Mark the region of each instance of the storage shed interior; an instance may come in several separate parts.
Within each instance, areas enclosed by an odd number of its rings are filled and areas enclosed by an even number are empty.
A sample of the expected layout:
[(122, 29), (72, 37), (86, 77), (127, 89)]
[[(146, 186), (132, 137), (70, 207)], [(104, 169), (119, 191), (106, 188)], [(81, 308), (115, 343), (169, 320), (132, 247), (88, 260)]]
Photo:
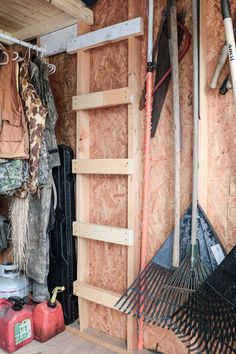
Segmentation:
[[(58, 114), (58, 120), (55, 129), (58, 143), (70, 146), (74, 151), (73, 170), (76, 177), (75, 190), (75, 203), (76, 215), (73, 225), (73, 233), (76, 240), (77, 264), (77, 279), (74, 283), (74, 294), (79, 297), (79, 317), (80, 329), (72, 327), (66, 328), (92, 341), (96, 341), (118, 353), (136, 350), (138, 335), (137, 319), (116, 310), (115, 303), (137, 276), (140, 269), (141, 200), (143, 151), (144, 111), (139, 111), (139, 100), (145, 83), (146, 67), (148, 0), (97, 0), (93, 6), (87, 7), (79, 0), (14, 0), (8, 1), (0, 0), (0, 33), (6, 33), (19, 39), (40, 45), (43, 36), (78, 23), (78, 36), (130, 20), (141, 17), (143, 25), (141, 33), (108, 43), (109, 39), (100, 46), (95, 45), (85, 49), (65, 51), (46, 57), (48, 62), (56, 66), (56, 72), (49, 76)], [(226, 251), (230, 251), (235, 244), (236, 220), (236, 134), (234, 97), (230, 89), (226, 95), (219, 95), (218, 88), (214, 90), (209, 87), (225, 38), (220, 1), (202, 0), (200, 4), (199, 47), (200, 54), (199, 97), (199, 122), (200, 136), (198, 185), (199, 189), (198, 200)], [(148, 218), (147, 261), (151, 259), (174, 228), (174, 136), (171, 80), (155, 135), (151, 140), (150, 194), (149, 199)], [(192, 191), (193, 81), (192, 45), (179, 65), (181, 128), (181, 217), (191, 203)], [(186, 354), (188, 350), (176, 335), (166, 328), (145, 324), (144, 331), (144, 348), (166, 353)], [(192, 34), (192, 2), (188, 0), (177, 0), (177, 8), (185, 12), (185, 25)], [(154, 0), (154, 39), (158, 33), (162, 12), (166, 5), (166, 0)], [(7, 215), (11, 199), (0, 195), (0, 213)], [(1, 263), (10, 259), (9, 249), (0, 254)], [(226, 64), (220, 77), (222, 81), (230, 69)], [(87, 95), (101, 92), (103, 103), (99, 103), (99, 97)], [(121, 241), (121, 232), (127, 233), (128, 241)], [(236, 12), (235, 2), (230, 0), (232, 14)], [(86, 165), (80, 165), (80, 159), (88, 161)], [(99, 232), (97, 225), (106, 227)], [(110, 96), (104, 96), (106, 91), (111, 91)], [(6, 46), (12, 42), (3, 40)], [(78, 104), (86, 105), (81, 110)], [(81, 101), (75, 101), (83, 94)], [(112, 104), (104, 103), (110, 99)], [(134, 163), (131, 168), (131, 159)], [(108, 162), (114, 160), (112, 165)]]

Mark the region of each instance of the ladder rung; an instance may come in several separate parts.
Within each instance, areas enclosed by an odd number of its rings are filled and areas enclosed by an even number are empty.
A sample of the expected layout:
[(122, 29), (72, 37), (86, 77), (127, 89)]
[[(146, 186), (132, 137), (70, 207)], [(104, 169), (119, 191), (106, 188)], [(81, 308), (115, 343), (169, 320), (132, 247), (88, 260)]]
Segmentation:
[(131, 175), (133, 172), (133, 159), (74, 159), (72, 162), (72, 172), (74, 173), (85, 174), (105, 174), (126, 175)]
[(114, 307), (114, 305), (119, 299), (121, 295), (120, 295), (116, 293), (99, 288), (79, 281), (75, 281), (73, 285), (74, 289), (74, 294), (79, 297), (92, 302), (111, 308), (116, 310), (118, 309)]
[(109, 226), (100, 225), (88, 223), (77, 222), (73, 222), (73, 235), (84, 238), (89, 239), (97, 240), (105, 242), (109, 242), (114, 244), (118, 244), (128, 246), (133, 246), (133, 230), (125, 228), (121, 228)]
[(91, 32), (84, 34), (68, 40), (67, 45), (67, 52), (72, 54), (80, 50), (85, 50), (93, 48), (107, 44), (113, 42), (117, 42), (129, 38), (143, 35), (144, 31), (143, 18), (139, 17), (127, 21), (110, 26)]
[(92, 93), (76, 96), (73, 97), (73, 99), (72, 106), (73, 110), (85, 110), (105, 107), (109, 107), (118, 105), (127, 104), (133, 103), (133, 96), (132, 96), (128, 87), (125, 87), (125, 88), (103, 91)]

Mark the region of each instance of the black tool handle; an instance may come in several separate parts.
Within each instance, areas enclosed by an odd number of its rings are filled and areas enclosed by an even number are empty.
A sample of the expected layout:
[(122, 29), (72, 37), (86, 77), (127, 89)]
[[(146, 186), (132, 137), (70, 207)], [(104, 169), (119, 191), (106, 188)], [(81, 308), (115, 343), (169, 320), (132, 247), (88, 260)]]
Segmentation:
[(221, 4), (222, 12), (223, 19), (231, 18), (231, 16), (230, 5), (229, 0), (221, 0)]
[(222, 84), (220, 87), (219, 92), (221, 95), (225, 95), (227, 92), (228, 91), (227, 84), (229, 76), (230, 75), (227, 75)]

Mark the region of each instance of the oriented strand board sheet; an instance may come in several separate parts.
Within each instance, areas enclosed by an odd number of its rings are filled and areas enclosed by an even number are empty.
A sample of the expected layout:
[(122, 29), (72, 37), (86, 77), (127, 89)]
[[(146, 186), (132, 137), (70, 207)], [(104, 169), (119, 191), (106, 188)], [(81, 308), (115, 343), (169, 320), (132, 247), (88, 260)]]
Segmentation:
[[(208, 99), (208, 150), (208, 203), (207, 214), (216, 231), (228, 250), (235, 244), (236, 226), (236, 137), (235, 108), (231, 91), (224, 97), (209, 89), (207, 93)], [(173, 138), (172, 95), (170, 87), (161, 116), (156, 136), (152, 140), (151, 152), (152, 156), (150, 214), (148, 244), (148, 259), (151, 258), (164, 241), (173, 227), (174, 184), (173, 175)], [(127, 106), (120, 106), (111, 108), (91, 111), (90, 158), (127, 158)], [(90, 176), (90, 222), (127, 228), (127, 177), (105, 176)], [(109, 290), (122, 293), (126, 286), (127, 263), (126, 248), (97, 241), (90, 241), (89, 246), (90, 272), (90, 284)], [(191, 166), (192, 142), (192, 53), (191, 48), (180, 65), (180, 83), (182, 130), (181, 175), (181, 186), (182, 190), (181, 205), (182, 215), (191, 201), (192, 170)], [(127, 87), (127, 41), (91, 50), (91, 92)], [(60, 117), (57, 127), (59, 141), (75, 145), (75, 117), (71, 110), (71, 91), (76, 91), (72, 76), (76, 62), (63, 54), (52, 60), (58, 65), (58, 73), (52, 77)], [(208, 55), (207, 60), (208, 82), (210, 81), (219, 54), (224, 41), (224, 31), (220, 9), (220, 2), (207, 0), (207, 45)], [(126, 317), (114, 311), (95, 304), (91, 304), (90, 326), (123, 339), (126, 337)], [(172, 333), (154, 326), (146, 326), (144, 335), (146, 348), (158, 349), (166, 354), (184, 354), (188, 352), (183, 345)], [(127, 19), (128, 9), (126, 0), (99, 0), (94, 8), (95, 18), (95, 25), (93, 29), (101, 28)], [(145, 81), (147, 22), (147, 1), (141, 0), (142, 4), (142, 15), (145, 21), (145, 36), (141, 39), (142, 47), (142, 80)], [(159, 26), (161, 12), (166, 4), (166, 0), (155, 0), (155, 37)], [(187, 13), (186, 24), (191, 32), (191, 0), (178, 0), (178, 8), (184, 7)], [(227, 65), (221, 78), (227, 73)], [(231, 0), (232, 10), (236, 4)]]
[(76, 147), (76, 113), (72, 109), (72, 98), (76, 93), (76, 79), (77, 57), (76, 55), (70, 55), (66, 53), (61, 53), (60, 55), (50, 56), (50, 63), (55, 64), (57, 68), (56, 73), (50, 76), (50, 80), (54, 96), (58, 114), (58, 120), (56, 126), (56, 132), (58, 144), (65, 144), (71, 146), (74, 152)]
[[(228, 62), (221, 76), (216, 90), (208, 89), (208, 125), (209, 123), (208, 138), (209, 143), (208, 152), (208, 159), (209, 163), (208, 174), (208, 215), (213, 225), (228, 251), (235, 245), (236, 241), (236, 126), (235, 122), (236, 112), (236, 106), (234, 105), (232, 91), (223, 96), (218, 94), (219, 87), (229, 70)], [(224, 29), (220, 7), (220, 3), (210, 0), (207, 3), (207, 41), (208, 55), (207, 60), (208, 82), (210, 82), (218, 58), (225, 39)], [(232, 14), (236, 11), (235, 1), (230, 1)]]
[[(126, 105), (103, 109), (98, 109), (90, 112), (90, 158), (128, 158), (128, 125), (128, 110)], [(94, 223), (119, 227), (127, 227), (127, 176), (94, 175), (90, 177), (90, 222)], [(127, 263), (127, 251), (126, 247), (98, 241), (89, 241), (90, 278), (89, 282), (93, 285), (116, 292), (121, 293), (126, 289)], [(91, 50), (91, 92), (95, 92), (120, 88), (128, 86), (127, 69), (127, 59), (128, 49), (127, 40), (107, 45)], [(99, 330), (122, 339), (126, 339), (126, 316), (118, 312), (95, 304), (90, 304), (91, 311), (90, 326)], [(127, 20), (128, 12), (127, 0), (113, 0), (103, 1), (99, 0), (94, 8), (95, 24), (91, 30), (106, 27)]]

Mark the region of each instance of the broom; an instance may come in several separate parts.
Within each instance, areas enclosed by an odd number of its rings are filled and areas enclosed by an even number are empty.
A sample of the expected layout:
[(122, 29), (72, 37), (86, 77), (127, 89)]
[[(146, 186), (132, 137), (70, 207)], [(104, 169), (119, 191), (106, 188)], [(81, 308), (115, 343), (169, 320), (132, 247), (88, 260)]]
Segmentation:
[(184, 342), (188, 342), (187, 346), (192, 351), (200, 351), (208, 353), (236, 353), (236, 247), (234, 247), (219, 266), (194, 294), (189, 297), (188, 301), (181, 306), (172, 317), (170, 327), (180, 338)]

